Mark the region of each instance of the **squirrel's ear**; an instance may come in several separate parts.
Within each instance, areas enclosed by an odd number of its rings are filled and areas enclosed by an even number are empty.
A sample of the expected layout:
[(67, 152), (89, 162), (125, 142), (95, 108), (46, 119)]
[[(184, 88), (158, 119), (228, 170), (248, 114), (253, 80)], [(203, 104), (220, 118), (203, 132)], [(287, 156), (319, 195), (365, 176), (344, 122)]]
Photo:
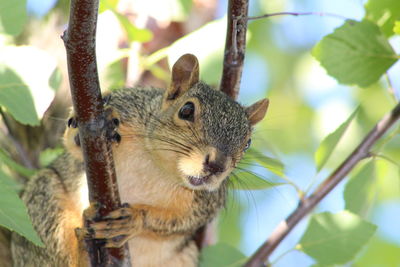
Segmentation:
[(191, 54), (186, 54), (181, 56), (173, 66), (172, 71), (172, 80), (170, 85), (167, 91), (167, 95), (166, 100), (174, 100), (180, 96), (195, 84), (199, 81), (199, 66), (197, 58)]
[(246, 112), (248, 115), (250, 123), (252, 126), (256, 124), (263, 119), (267, 111), (269, 104), (269, 100), (267, 99), (262, 99), (250, 106), (245, 108)]

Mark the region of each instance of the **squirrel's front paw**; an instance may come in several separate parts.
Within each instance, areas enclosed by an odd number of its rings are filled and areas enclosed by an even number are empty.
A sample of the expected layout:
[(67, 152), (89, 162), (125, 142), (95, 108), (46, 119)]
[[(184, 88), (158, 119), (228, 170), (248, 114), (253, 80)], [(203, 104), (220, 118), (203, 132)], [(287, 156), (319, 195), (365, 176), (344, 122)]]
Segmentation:
[[(111, 95), (106, 95), (103, 99), (104, 110), (106, 118), (106, 136), (109, 141), (114, 142), (120, 143), (121, 139), (121, 135), (117, 132), (120, 121), (118, 116), (109, 105), (111, 99)], [(73, 112), (72, 115), (67, 121), (68, 131), (67, 130), (68, 136), (73, 136), (73, 141), (77, 147), (81, 147), (78, 128), (78, 122), (77, 118)]]
[[(112, 142), (117, 142), (118, 144), (121, 140), (121, 137), (117, 130), (118, 127), (120, 122), (118, 118), (108, 118), (107, 121), (106, 135), (108, 140)], [(67, 124), (68, 128), (73, 128), (69, 131), (74, 131), (74, 141), (77, 146), (81, 146), (80, 142), (79, 133), (77, 129), (78, 127), (78, 123), (76, 117), (72, 117), (68, 119)]]
[(135, 210), (126, 204), (125, 206), (121, 208), (111, 212), (106, 216), (105, 215), (104, 220), (90, 223), (89, 227), (82, 229), (77, 229), (77, 235), (97, 239), (105, 239), (106, 243), (105, 247), (120, 247), (138, 232), (139, 225), (138, 220), (135, 220), (137, 216)]

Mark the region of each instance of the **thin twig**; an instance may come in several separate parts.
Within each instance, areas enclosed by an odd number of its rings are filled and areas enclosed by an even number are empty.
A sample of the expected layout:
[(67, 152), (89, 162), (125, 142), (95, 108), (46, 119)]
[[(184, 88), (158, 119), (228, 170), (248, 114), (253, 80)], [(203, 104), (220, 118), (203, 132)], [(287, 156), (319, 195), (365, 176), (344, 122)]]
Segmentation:
[(392, 98), (397, 102), (399, 100), (396, 94), (396, 92), (388, 72), (386, 72), (385, 75), (388, 85), (388, 91)]
[[(70, 15), (68, 30), (61, 36), (66, 47), (69, 77), (72, 99), (77, 118), (79, 129), (79, 136), (84, 158), (88, 185), (90, 202), (99, 204), (97, 219), (120, 207), (120, 202), (116, 180), (116, 176), (112, 154), (111, 145), (106, 138), (106, 119), (104, 114), (96, 61), (95, 46), (95, 38), (99, 0), (71, 0)], [(131, 266), (127, 247), (119, 249), (108, 249), (104, 247), (104, 243), (97, 240), (86, 240), (91, 266)]]
[(248, 0), (230, 0), (228, 6), (227, 30), (223, 66), (223, 71), (220, 86), (220, 90), (224, 92), (232, 98), (236, 99), (239, 93), (241, 77), (242, 73), (245, 54), (247, 25), (248, 4)]
[(322, 16), (332, 17), (337, 18), (343, 20), (348, 20), (349, 18), (336, 14), (325, 12), (277, 12), (275, 13), (271, 13), (258, 16), (252, 16), (247, 18), (247, 20), (254, 20), (271, 17), (274, 16), (291, 15), (292, 16), (307, 16), (311, 15)]
[(348, 173), (352, 170), (359, 161), (371, 155), (370, 151), (372, 147), (388, 130), (400, 117), (400, 103), (398, 103), (394, 109), (390, 113), (383, 117), (362, 141), (349, 157), (317, 188), (313, 194), (301, 201), (298, 207), (286, 220), (281, 222), (275, 229), (269, 238), (251, 257), (245, 266), (248, 267), (255, 267), (264, 266), (264, 264), (274, 250), (279, 244), (290, 232), (297, 224), (303, 218), (341, 181), (345, 178)]

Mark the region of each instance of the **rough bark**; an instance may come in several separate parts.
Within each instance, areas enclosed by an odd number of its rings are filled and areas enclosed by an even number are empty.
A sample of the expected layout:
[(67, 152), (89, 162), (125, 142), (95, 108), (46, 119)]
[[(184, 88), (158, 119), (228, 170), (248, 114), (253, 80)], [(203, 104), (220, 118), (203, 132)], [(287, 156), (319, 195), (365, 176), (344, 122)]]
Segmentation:
[[(83, 152), (89, 191), (90, 202), (99, 204), (98, 217), (103, 216), (121, 206), (112, 154), (111, 145), (106, 138), (106, 119), (104, 113), (96, 61), (95, 47), (98, 6), (98, 0), (71, 0), (69, 27), (62, 37), (66, 46), (69, 78), (74, 109), (76, 113), (79, 130), (80, 141)], [(106, 249), (103, 242), (96, 240), (86, 240), (91, 266), (129, 266), (130, 262), (127, 247), (119, 249)]]

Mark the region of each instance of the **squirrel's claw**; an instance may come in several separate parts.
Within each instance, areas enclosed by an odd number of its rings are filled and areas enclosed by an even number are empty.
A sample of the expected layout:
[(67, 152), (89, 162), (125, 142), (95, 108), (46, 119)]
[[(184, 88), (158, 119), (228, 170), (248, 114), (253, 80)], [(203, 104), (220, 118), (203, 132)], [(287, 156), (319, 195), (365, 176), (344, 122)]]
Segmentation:
[(89, 228), (75, 228), (75, 234), (79, 240), (81, 240), (85, 238), (92, 238), (94, 234), (94, 233), (93, 229)]
[[(120, 122), (119, 118), (114, 117), (112, 108), (108, 108), (104, 110), (106, 115), (107, 120), (106, 125), (106, 136), (109, 141), (113, 142), (120, 143), (121, 139), (121, 135), (118, 133), (117, 129), (120, 124)], [(67, 120), (67, 124), (68, 128), (78, 129), (78, 122), (76, 117), (72, 116)], [(81, 146), (80, 142), (79, 133), (78, 131), (74, 137), (74, 141), (77, 146)], [(111, 96), (106, 96), (103, 101), (106, 106), (110, 100)]]
[(94, 223), (88, 228), (88, 234), (93, 233), (91, 236), (96, 239), (108, 239), (123, 235), (130, 235), (132, 230), (132, 228), (129, 223), (129, 220), (125, 219), (117, 221), (106, 221)]
[[(67, 122), (67, 124), (68, 128), (72, 128), (74, 129), (78, 128), (78, 123), (76, 117), (70, 117)], [(77, 146), (81, 146), (80, 145), (79, 133), (77, 133), (74, 137), (74, 141)]]
[(114, 220), (127, 218), (130, 217), (130, 218), (133, 217), (133, 211), (131, 207), (129, 206), (123, 206), (123, 207), (116, 210), (112, 211), (107, 215), (103, 218), (107, 219), (111, 219)]
[(132, 237), (136, 233), (136, 229), (133, 225), (132, 217), (128, 216), (130, 217), (126, 217), (116, 220), (111, 220), (99, 222), (96, 222), (90, 225), (89, 234), (94, 233), (89, 237), (96, 239), (105, 239), (106, 243), (105, 247), (120, 247)]
[(123, 235), (122, 236), (118, 236), (111, 239), (108, 239), (106, 242), (105, 247), (109, 248), (118, 247), (122, 247), (130, 238), (129, 236)]
[(112, 112), (113, 113), (111, 108), (107, 109), (106, 108), (107, 120), (107, 126), (106, 135), (108, 140), (112, 142), (115, 142), (120, 143), (121, 139), (121, 135), (118, 133), (117, 129), (120, 124), (120, 120), (117, 118), (112, 116)]
[(77, 121), (75, 117), (72, 117), (68, 119), (67, 124), (68, 127), (77, 128), (78, 126), (78, 125)]
[(134, 217), (134, 210), (128, 205), (123, 205), (123, 208), (118, 209), (109, 213), (102, 221), (95, 222), (91, 222), (87, 228), (83, 229), (77, 229), (77, 236), (82, 236), (97, 239), (106, 239), (106, 247), (120, 247), (136, 233), (138, 229), (135, 224)]

